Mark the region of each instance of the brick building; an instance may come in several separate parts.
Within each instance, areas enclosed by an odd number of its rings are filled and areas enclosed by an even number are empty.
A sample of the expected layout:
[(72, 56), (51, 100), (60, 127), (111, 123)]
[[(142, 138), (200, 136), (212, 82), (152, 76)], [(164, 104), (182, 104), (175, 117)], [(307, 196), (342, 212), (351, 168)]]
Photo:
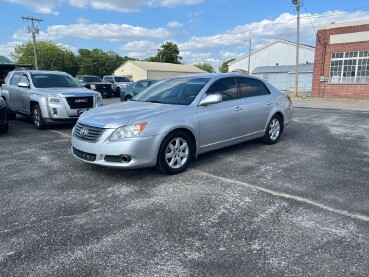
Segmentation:
[(323, 97), (369, 98), (369, 20), (364, 21), (352, 22), (345, 23), (333, 24), (319, 28), (317, 35), (313, 78), (312, 91), (312, 96)]

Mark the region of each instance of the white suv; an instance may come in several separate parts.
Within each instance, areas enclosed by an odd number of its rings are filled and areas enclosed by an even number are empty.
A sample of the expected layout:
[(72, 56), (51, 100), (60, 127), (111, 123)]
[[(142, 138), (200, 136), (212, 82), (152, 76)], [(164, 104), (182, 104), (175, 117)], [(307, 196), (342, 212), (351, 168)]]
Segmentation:
[(116, 94), (114, 95), (119, 97), (122, 89), (123, 88), (127, 87), (132, 82), (129, 78), (124, 76), (120, 76), (108, 75), (109, 76), (104, 76), (103, 79), (104, 82), (108, 82), (112, 84), (112, 89), (114, 92)]
[(89, 109), (103, 105), (100, 92), (90, 90), (84, 87), (70, 75), (64, 72), (56, 71), (20, 70), (16, 70), (9, 73), (1, 90), (1, 95), (7, 103), (9, 118), (15, 118), (16, 114), (19, 114), (31, 117), (34, 124), (37, 129), (41, 129), (45, 128), (47, 124), (63, 123), (77, 121), (80, 114)]

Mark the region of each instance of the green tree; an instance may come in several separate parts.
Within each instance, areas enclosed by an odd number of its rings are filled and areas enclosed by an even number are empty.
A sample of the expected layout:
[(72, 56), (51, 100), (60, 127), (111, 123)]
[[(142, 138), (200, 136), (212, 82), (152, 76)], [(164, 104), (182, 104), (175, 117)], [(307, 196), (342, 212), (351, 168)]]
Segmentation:
[(194, 66), (199, 68), (210, 73), (214, 72), (214, 70), (213, 66), (208, 63), (197, 63), (199, 64), (194, 64)]
[(106, 52), (100, 49), (94, 49), (90, 50), (86, 49), (78, 49), (77, 61), (79, 68), (78, 74), (94, 75), (102, 77), (102, 76), (111, 74), (121, 65), (128, 60), (136, 60), (126, 56), (122, 57), (118, 54), (112, 51)]
[(168, 42), (163, 43), (157, 51), (157, 52), (156, 56), (150, 57), (144, 60), (154, 62), (170, 63), (177, 64), (181, 64), (182, 57), (180, 56), (179, 55), (179, 51), (178, 47), (175, 43), (167, 41)]
[(224, 62), (223, 63), (219, 69), (221, 71), (219, 72), (226, 73), (229, 71), (229, 63), (230, 63), (236, 60), (237, 59), (230, 59)]
[[(38, 41), (36, 43), (38, 66), (40, 70), (58, 70), (67, 72), (73, 75), (78, 71), (78, 67), (76, 63), (76, 58), (73, 52), (69, 50), (62, 46), (58, 45), (53, 42), (49, 41)], [(16, 46), (13, 53), (10, 55), (15, 62), (25, 64), (34, 64), (34, 58), (33, 45), (30, 41)]]

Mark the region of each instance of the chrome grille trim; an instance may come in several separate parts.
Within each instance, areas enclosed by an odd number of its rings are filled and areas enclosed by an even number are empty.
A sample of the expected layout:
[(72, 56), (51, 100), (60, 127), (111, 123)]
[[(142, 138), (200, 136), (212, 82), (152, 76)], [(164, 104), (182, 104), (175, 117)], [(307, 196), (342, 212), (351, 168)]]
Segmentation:
[[(74, 128), (73, 136), (79, 139), (80, 140), (90, 142), (95, 142), (99, 141), (105, 130), (104, 128), (100, 128), (87, 125), (83, 124), (77, 122), (77, 123)], [(80, 131), (83, 129), (87, 132), (85, 134), (81, 134), (84, 133)]]

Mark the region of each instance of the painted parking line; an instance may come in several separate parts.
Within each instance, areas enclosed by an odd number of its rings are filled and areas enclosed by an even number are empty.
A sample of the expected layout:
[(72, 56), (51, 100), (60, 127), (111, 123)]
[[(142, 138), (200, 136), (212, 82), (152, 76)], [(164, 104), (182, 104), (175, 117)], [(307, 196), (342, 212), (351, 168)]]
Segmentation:
[(246, 187), (269, 194), (275, 196), (286, 199), (294, 200), (295, 201), (306, 204), (331, 212), (357, 220), (363, 221), (365, 222), (369, 222), (369, 218), (368, 216), (356, 213), (352, 213), (348, 211), (340, 209), (336, 209), (314, 201), (301, 197), (293, 195), (287, 193), (279, 192), (268, 189), (236, 180), (234, 180), (218, 176), (208, 173), (194, 169), (189, 170), (200, 175), (212, 178), (217, 179), (224, 182), (235, 185), (240, 185)]
[(62, 137), (70, 139), (71, 137), (71, 135), (58, 131), (54, 130), (47, 130), (53, 133), (55, 133), (61, 135)]
[[(222, 177), (194, 169), (191, 169), (190, 172), (194, 172), (200, 175), (209, 177), (220, 180), (224, 182), (232, 184), (241, 185), (259, 191), (275, 196), (286, 199), (294, 200), (295, 201), (306, 204), (328, 211), (357, 220), (369, 222), (369, 218), (368, 216), (356, 213), (352, 213), (348, 211), (340, 209), (336, 209), (317, 202), (306, 198), (286, 193), (275, 191), (254, 185), (248, 183), (230, 179)], [(53, 130), (49, 130), (49, 131), (60, 135), (66, 138), (71, 138), (71, 135), (59, 131)]]

